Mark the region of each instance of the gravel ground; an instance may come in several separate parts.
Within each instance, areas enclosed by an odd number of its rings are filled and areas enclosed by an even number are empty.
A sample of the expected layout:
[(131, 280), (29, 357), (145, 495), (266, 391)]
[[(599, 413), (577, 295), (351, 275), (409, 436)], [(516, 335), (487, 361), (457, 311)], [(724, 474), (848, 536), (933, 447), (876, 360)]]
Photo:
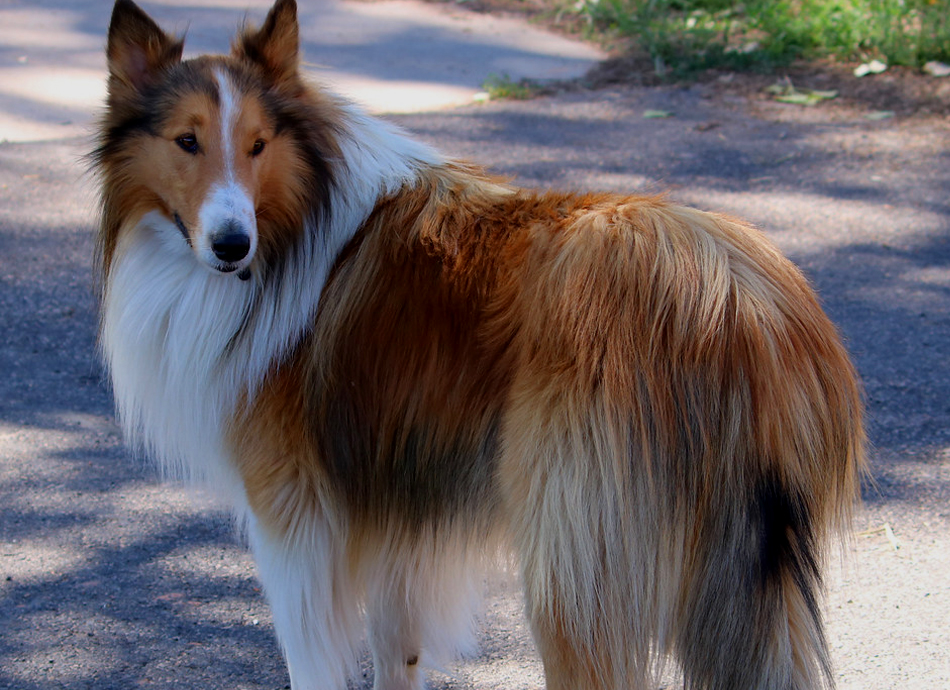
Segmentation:
[[(868, 121), (862, 111), (830, 106), (812, 110), (714, 94), (708, 85), (684, 89), (627, 87), (399, 117), (396, 121), (455, 156), (472, 159), (527, 186), (667, 193), (683, 202), (743, 216), (760, 225), (808, 273), (845, 336), (865, 382), (873, 451), (873, 485), (868, 486), (854, 536), (831, 567), (826, 611), (841, 689), (950, 688), (950, 272), (950, 122), (921, 118)], [(0, 455), (0, 688), (284, 688), (288, 684), (252, 564), (214, 500), (199, 492), (161, 484), (150, 469), (130, 457), (123, 448), (95, 356), (95, 312), (90, 273), (95, 194), (79, 160), (88, 144), (75, 140), (0, 146)], [(513, 583), (503, 576), (488, 580), (481, 655), (432, 676), (436, 688), (541, 688), (542, 680)], [(671, 118), (643, 118), (647, 110), (667, 110)], [(372, 673), (364, 663), (364, 688)]]

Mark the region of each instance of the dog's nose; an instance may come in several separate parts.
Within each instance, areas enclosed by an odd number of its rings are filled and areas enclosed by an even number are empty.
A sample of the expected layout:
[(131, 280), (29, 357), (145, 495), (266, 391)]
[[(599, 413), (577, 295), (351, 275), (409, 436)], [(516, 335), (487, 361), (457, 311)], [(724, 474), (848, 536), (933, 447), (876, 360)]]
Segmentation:
[(213, 238), (211, 248), (217, 258), (228, 263), (234, 263), (239, 261), (246, 257), (250, 249), (251, 243), (249, 235), (238, 230), (233, 225), (229, 225), (225, 230), (217, 235)]

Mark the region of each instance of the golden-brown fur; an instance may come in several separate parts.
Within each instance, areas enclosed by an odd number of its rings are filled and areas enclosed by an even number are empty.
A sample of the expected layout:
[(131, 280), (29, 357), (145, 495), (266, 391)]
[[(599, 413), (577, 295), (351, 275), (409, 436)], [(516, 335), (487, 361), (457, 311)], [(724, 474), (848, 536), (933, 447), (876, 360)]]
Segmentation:
[[(446, 168), (381, 204), (341, 258), (328, 286), (313, 333), (242, 416), (234, 445), (256, 513), (280, 533), (325, 490), (356, 530), (389, 530), (404, 539), (426, 524), (505, 524), (523, 561), (525, 581), (550, 687), (638, 687), (648, 675), (656, 652), (677, 649), (697, 687), (744, 687), (767, 672), (778, 676), (768, 687), (813, 687), (827, 668), (816, 601), (819, 552), (832, 529), (847, 523), (862, 464), (861, 405), (854, 374), (840, 341), (801, 274), (757, 231), (731, 220), (668, 204), (663, 199), (512, 191), (464, 169)], [(789, 667), (765, 670), (783, 646), (794, 659)], [(708, 630), (716, 617), (736, 629), (717, 638)]]

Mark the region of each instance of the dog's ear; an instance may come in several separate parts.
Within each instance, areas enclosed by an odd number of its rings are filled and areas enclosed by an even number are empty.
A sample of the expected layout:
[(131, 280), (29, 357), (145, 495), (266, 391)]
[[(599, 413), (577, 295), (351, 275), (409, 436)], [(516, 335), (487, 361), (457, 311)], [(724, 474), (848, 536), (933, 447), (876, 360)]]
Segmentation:
[(232, 51), (236, 57), (248, 59), (261, 67), (269, 79), (278, 84), (292, 79), (297, 73), (299, 61), (299, 36), (296, 0), (276, 0), (261, 28), (256, 30), (247, 30), (235, 40)]
[(183, 40), (168, 35), (140, 8), (131, 0), (116, 0), (113, 11), (108, 34), (107, 58), (110, 75), (110, 95), (117, 96), (132, 92), (139, 92), (154, 82), (162, 70), (180, 62), (183, 49)]

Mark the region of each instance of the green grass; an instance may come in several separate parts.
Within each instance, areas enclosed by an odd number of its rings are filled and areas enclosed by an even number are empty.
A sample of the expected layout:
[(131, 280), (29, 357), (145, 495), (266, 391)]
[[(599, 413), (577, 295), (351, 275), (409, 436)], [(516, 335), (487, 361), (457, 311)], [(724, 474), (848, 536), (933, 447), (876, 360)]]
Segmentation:
[(653, 60), (658, 72), (680, 75), (711, 67), (725, 67), (735, 69), (770, 69), (798, 58), (828, 58), (846, 61), (881, 59), (891, 65), (919, 66), (930, 60), (950, 61), (950, 0), (747, 0), (742, 4), (723, 0), (579, 0), (578, 11), (587, 17), (594, 32), (615, 32), (632, 38)]
[(487, 93), (490, 100), (508, 99), (519, 100), (524, 100), (532, 98), (536, 94), (536, 89), (528, 82), (524, 80), (518, 81), (513, 80), (508, 74), (497, 75), (493, 73), (488, 76), (486, 80), (482, 83), (482, 89)]

